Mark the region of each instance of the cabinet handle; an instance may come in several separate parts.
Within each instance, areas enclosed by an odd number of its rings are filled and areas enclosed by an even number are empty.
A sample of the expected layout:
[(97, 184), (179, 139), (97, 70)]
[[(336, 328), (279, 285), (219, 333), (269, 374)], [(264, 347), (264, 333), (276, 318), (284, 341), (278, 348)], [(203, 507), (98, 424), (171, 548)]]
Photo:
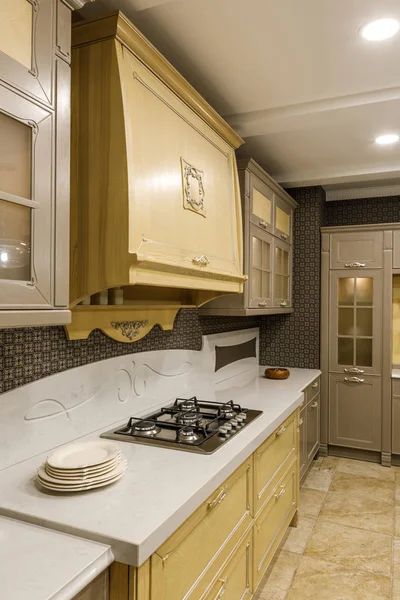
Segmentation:
[(226, 577), (225, 579), (221, 579), (219, 580), (222, 584), (214, 600), (220, 600), (224, 595), (226, 591), (227, 579)]
[(311, 404), (310, 408), (313, 409), (317, 407), (318, 406), (318, 402), (315, 402)]
[(303, 418), (300, 418), (299, 423), (300, 426), (303, 425), (304, 421)]
[(363, 369), (355, 368), (349, 368), (351, 369), (345, 368), (344, 371), (346, 373), (350, 373), (363, 374), (364, 372), (364, 370)]
[(287, 428), (286, 426), (282, 426), (276, 433), (276, 435), (277, 437), (282, 435), (286, 432)]
[(286, 301), (282, 301), (280, 304), (281, 307), (285, 307), (287, 306), (287, 302)]
[(362, 268), (366, 267), (366, 264), (355, 261), (356, 262), (345, 263), (345, 267), (348, 268)]
[(260, 219), (259, 224), (262, 228), (267, 229), (268, 225), (267, 222), (266, 222), (262, 220), (261, 221)]
[(194, 257), (192, 260), (193, 264), (200, 266), (206, 266), (208, 265), (210, 261), (209, 260), (205, 255), (202, 255), (198, 257)]
[(266, 307), (267, 306), (267, 302), (265, 301), (260, 301), (258, 304), (258, 306), (262, 307)]
[(226, 489), (222, 489), (216, 497), (216, 498), (208, 503), (208, 510), (211, 510), (221, 503), (225, 498), (227, 494), (226, 493)]
[(280, 234), (281, 239), (286, 240), (288, 239), (288, 235), (281, 233), (283, 234)]
[(275, 499), (277, 500), (283, 496), (285, 494), (286, 490), (286, 486), (282, 485), (280, 490), (279, 493), (275, 494)]
[(314, 389), (318, 388), (318, 382), (316, 382), (312, 384), (311, 387)]
[(355, 377), (346, 377), (345, 376), (344, 381), (352, 383), (360, 383), (358, 384), (364, 383), (364, 379), (363, 378)]

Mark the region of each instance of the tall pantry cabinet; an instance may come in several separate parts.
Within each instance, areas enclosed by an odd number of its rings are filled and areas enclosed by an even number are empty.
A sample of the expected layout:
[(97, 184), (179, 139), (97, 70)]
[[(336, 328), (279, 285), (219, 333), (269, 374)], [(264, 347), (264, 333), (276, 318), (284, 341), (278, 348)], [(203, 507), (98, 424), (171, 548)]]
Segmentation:
[(380, 460), (384, 464), (391, 464), (391, 408), (390, 389), (391, 363), (391, 296), (392, 274), (392, 232), (381, 225), (333, 228), (322, 228), (322, 289), (321, 342), (322, 396), (325, 400), (321, 407), (321, 452), (341, 455)]

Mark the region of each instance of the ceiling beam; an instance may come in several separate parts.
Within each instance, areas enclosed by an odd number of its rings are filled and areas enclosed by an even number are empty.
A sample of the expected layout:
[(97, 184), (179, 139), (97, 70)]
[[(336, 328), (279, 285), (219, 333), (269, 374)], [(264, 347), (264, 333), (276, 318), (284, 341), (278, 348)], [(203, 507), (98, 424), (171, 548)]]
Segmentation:
[(400, 178), (400, 171), (399, 164), (387, 167), (380, 167), (376, 169), (370, 168), (368, 170), (362, 169), (356, 170), (356, 169), (346, 172), (305, 172), (281, 174), (274, 174), (272, 171), (271, 175), (282, 187), (287, 188), (301, 187), (322, 185), (345, 184), (356, 182), (380, 181)]
[(395, 185), (387, 185), (353, 188), (344, 188), (340, 189), (326, 190), (326, 201), (335, 201), (356, 199), (365, 198), (372, 198), (383, 197), (400, 196), (400, 183)]

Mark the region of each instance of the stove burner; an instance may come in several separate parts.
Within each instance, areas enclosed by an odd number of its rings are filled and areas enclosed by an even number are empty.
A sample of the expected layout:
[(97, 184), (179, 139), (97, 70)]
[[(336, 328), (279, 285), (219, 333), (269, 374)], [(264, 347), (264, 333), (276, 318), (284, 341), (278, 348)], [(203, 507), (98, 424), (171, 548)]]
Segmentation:
[(160, 429), (153, 421), (146, 420), (142, 420), (134, 425), (133, 429), (135, 434), (136, 433), (140, 433), (141, 435), (152, 436), (156, 434), (157, 433), (159, 433)]
[(194, 442), (199, 440), (200, 438), (195, 432), (193, 428), (191, 427), (184, 427), (179, 430), (178, 435), (178, 439), (179, 441), (188, 442)]
[(178, 413), (176, 416), (176, 421), (184, 425), (197, 425), (200, 419), (198, 414), (193, 412), (184, 412), (182, 413)]
[(196, 407), (196, 400), (194, 399), (186, 399), (179, 403), (179, 408), (183, 410), (194, 410)]
[(220, 415), (227, 419), (231, 419), (235, 417), (237, 414), (235, 410), (233, 408), (231, 404), (225, 404), (221, 406), (220, 407)]

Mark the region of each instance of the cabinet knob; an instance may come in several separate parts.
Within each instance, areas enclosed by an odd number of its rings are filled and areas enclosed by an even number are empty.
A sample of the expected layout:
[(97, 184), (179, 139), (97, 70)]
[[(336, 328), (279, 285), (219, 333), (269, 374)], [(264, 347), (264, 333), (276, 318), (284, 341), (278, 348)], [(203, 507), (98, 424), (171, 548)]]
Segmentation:
[(282, 435), (286, 432), (287, 428), (286, 426), (282, 426), (276, 433), (277, 438), (278, 437)]
[[(311, 387), (314, 389), (318, 388), (318, 382), (314, 382), (316, 383), (313, 383)], [(345, 370), (346, 372), (346, 369)]]
[(280, 304), (281, 307), (285, 307), (287, 306), (287, 302), (286, 301), (282, 301)]
[(345, 267), (348, 268), (362, 268), (366, 267), (366, 264), (355, 261), (356, 262), (345, 263)]
[(208, 510), (211, 510), (221, 503), (225, 498), (227, 494), (227, 491), (225, 487), (224, 489), (222, 489), (216, 497), (215, 499), (208, 503)]
[(303, 418), (300, 418), (299, 423), (300, 426), (302, 426), (304, 422)]
[(286, 491), (286, 487), (283, 485), (282, 484), (280, 491), (276, 494), (275, 495), (275, 499), (277, 499), (277, 500), (282, 497), (285, 493)]
[(283, 233), (281, 234), (280, 235), (281, 239), (286, 240), (288, 239), (288, 235), (287, 235)]
[(363, 378), (355, 377), (346, 377), (345, 376), (344, 381), (352, 383), (356, 383), (359, 384), (364, 383), (364, 379)]
[(200, 266), (207, 266), (210, 262), (206, 255), (202, 255), (198, 257), (194, 257), (192, 260), (193, 264)]
[(258, 306), (262, 307), (266, 307), (267, 306), (267, 302), (265, 301), (260, 301), (258, 304)]
[(268, 225), (267, 222), (266, 222), (262, 220), (261, 221), (260, 219), (259, 224), (262, 228), (267, 229)]
[(346, 373), (348, 373), (363, 374), (365, 370), (354, 367), (355, 368), (345, 368), (344, 371)]
[(317, 401), (313, 403), (312, 403), (310, 408), (313, 409), (317, 407), (318, 406), (318, 402)]

